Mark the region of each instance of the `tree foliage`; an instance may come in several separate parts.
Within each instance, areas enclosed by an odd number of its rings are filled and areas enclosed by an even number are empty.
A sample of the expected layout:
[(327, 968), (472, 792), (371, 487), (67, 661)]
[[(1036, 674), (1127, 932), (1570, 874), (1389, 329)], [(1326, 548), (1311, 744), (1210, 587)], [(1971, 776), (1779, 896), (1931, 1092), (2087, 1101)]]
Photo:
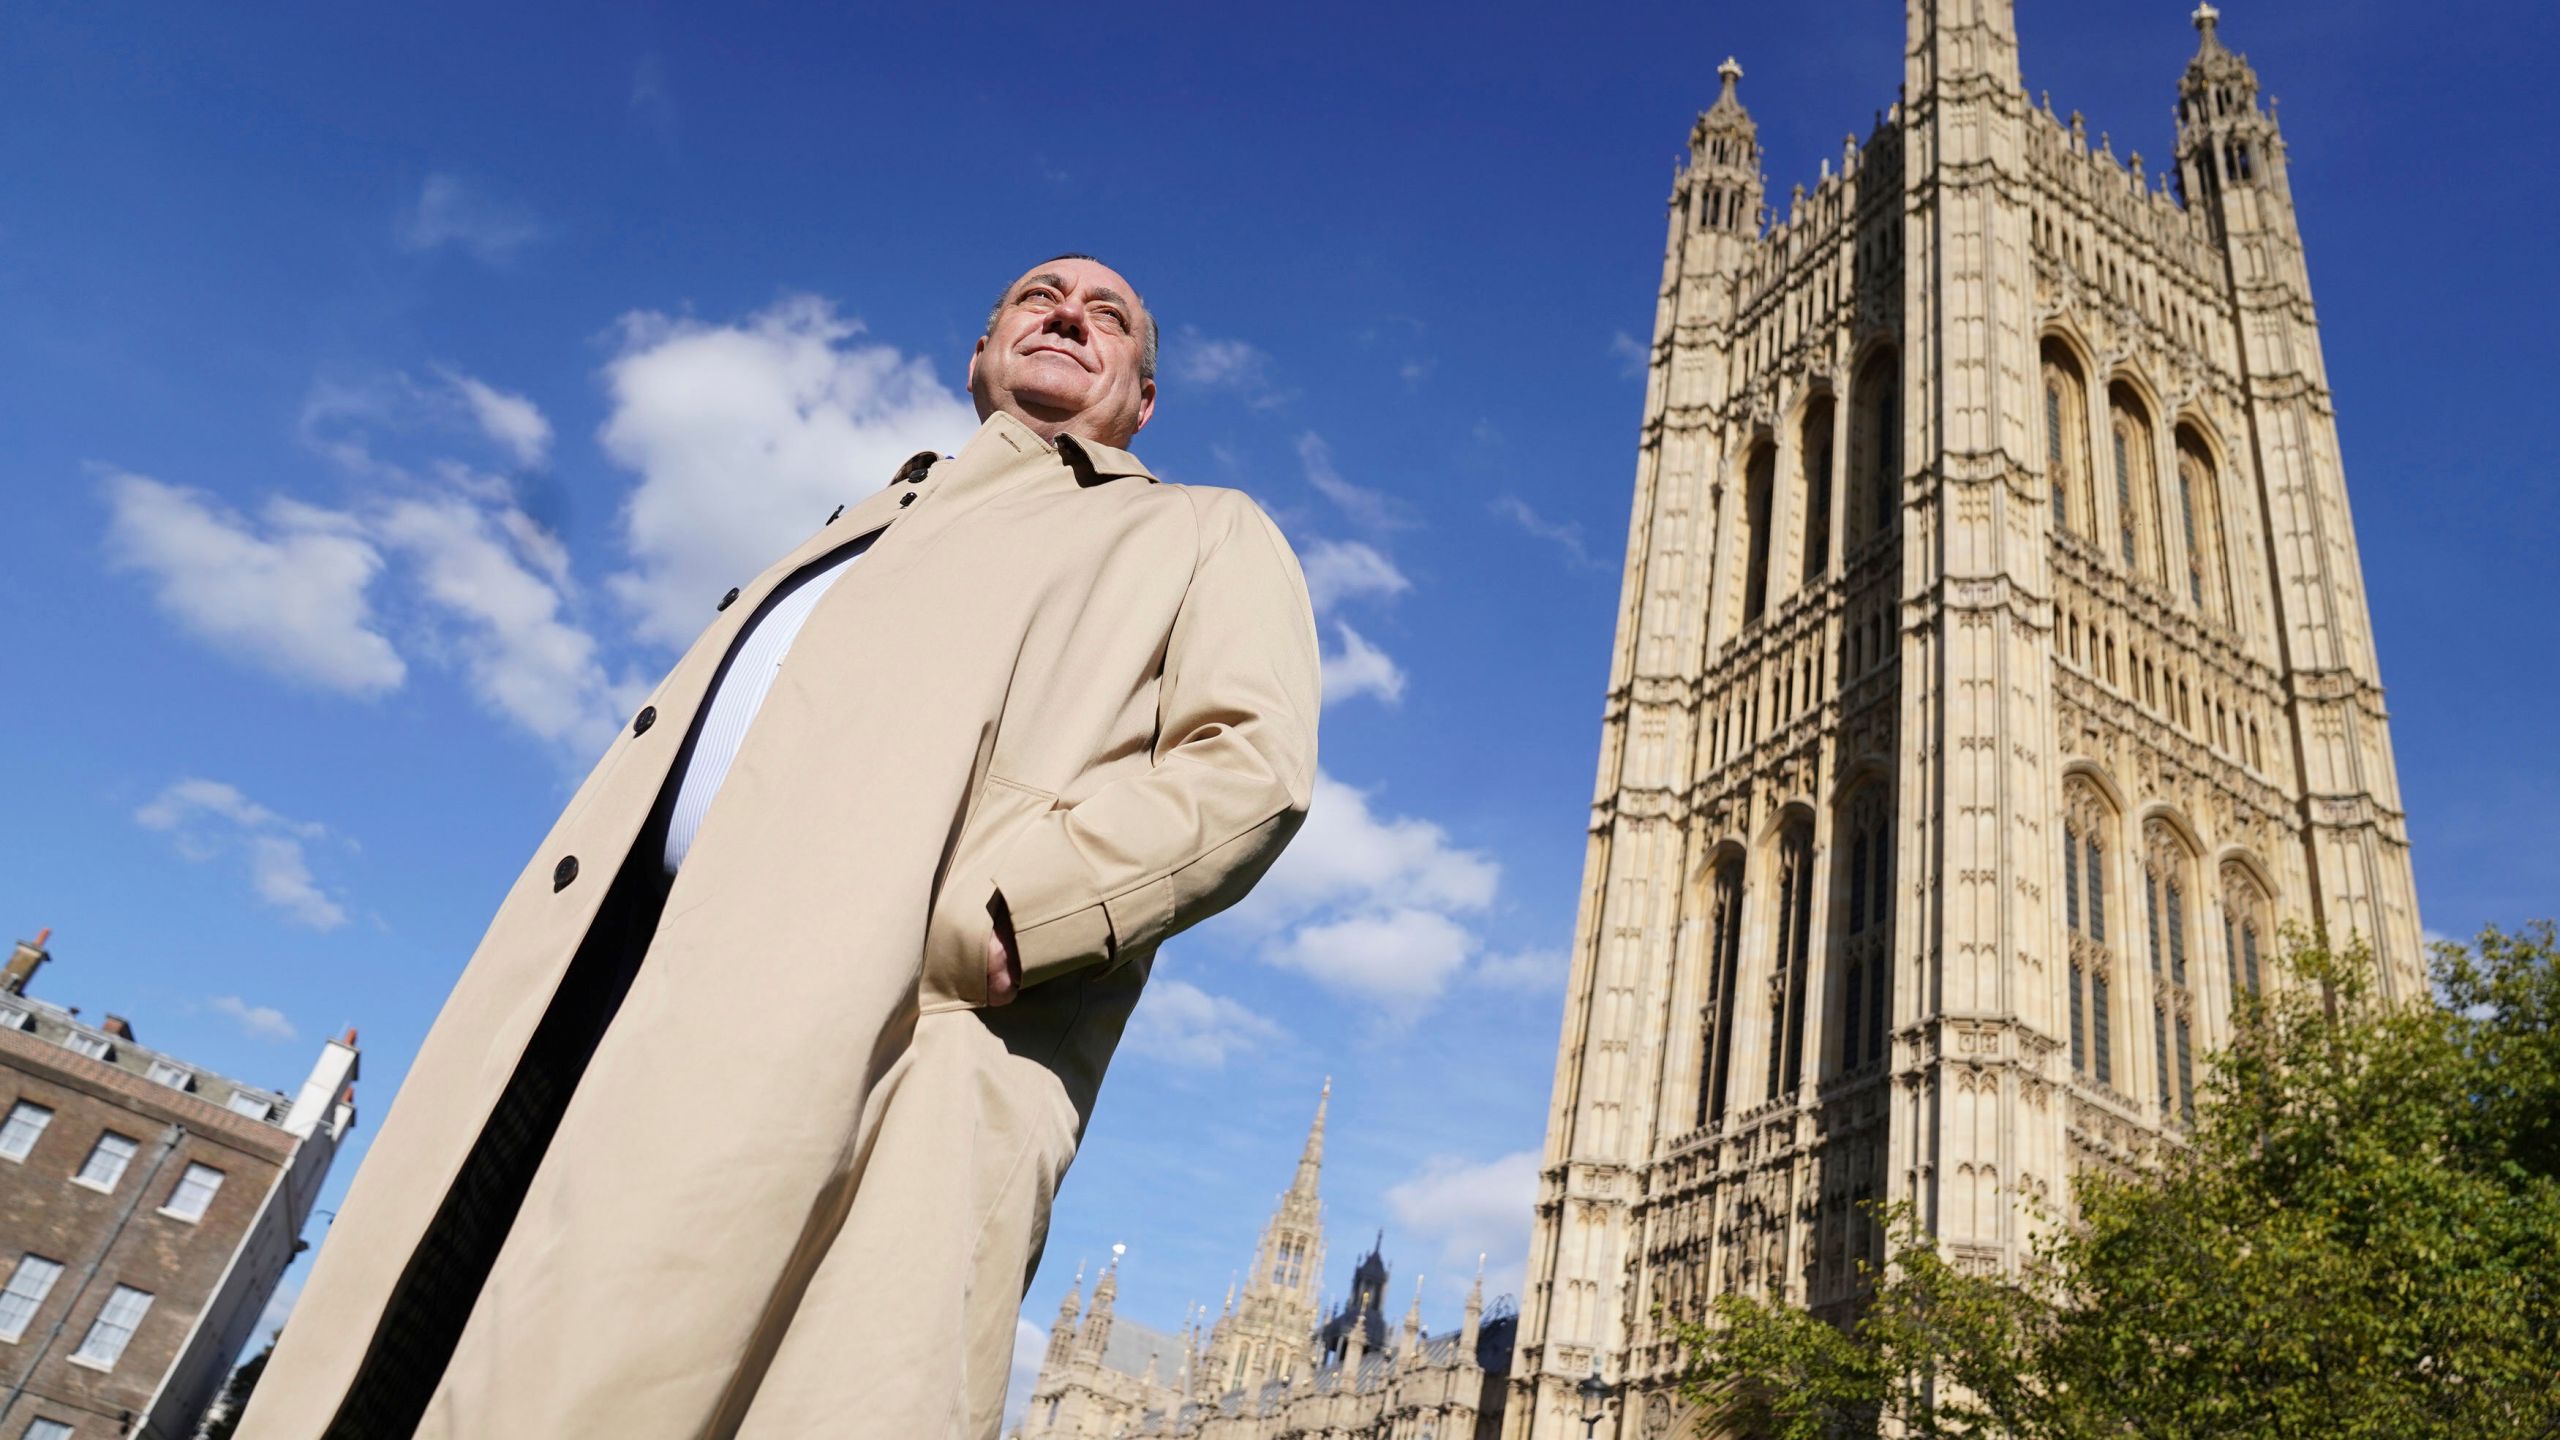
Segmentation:
[(2547, 922), (2518, 935), (2485, 931), (2475, 948), (2440, 944), (2431, 962), (2436, 1003), (2388, 1004), (2373, 993), (2371, 955), (2294, 936), (2267, 995), (2242, 999), (2231, 1044), (2215, 1058), (2192, 1127), (2136, 1173), (2079, 1176), (2076, 1217), (2053, 1223), (2017, 1275), (1968, 1274), (1940, 1256), (1906, 1209), (1888, 1211), (1897, 1253), (1858, 1320), (1838, 1328), (1785, 1305), (1732, 1295), (1718, 1301), (1707, 1325), (1683, 1326), (1688, 1390), (1737, 1433), (1779, 1440), (1838, 1440), (1878, 1434), (2042, 1440), (2471, 1440), (2560, 1437), (2560, 946)]

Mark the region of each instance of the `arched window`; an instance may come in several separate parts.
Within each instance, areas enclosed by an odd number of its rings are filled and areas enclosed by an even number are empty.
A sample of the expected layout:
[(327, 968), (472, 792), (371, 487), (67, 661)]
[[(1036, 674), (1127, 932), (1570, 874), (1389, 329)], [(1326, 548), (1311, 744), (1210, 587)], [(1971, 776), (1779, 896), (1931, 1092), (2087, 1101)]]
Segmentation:
[(1838, 1071), (1849, 1073), (1884, 1059), (1890, 1027), (1893, 899), (1891, 812), (1886, 785), (1875, 783), (1862, 788), (1846, 807), (1837, 833), (1847, 837), (1835, 845), (1835, 860), (1845, 853), (1846, 874), (1839, 878), (1847, 893), (1845, 924), (1835, 944), (1835, 968), (1840, 974), (1833, 1032)]
[(1746, 626), (1757, 621), (1763, 613), (1767, 596), (1775, 463), (1774, 448), (1764, 444), (1754, 449), (1746, 465), (1745, 514), (1747, 557), (1742, 621)]
[(2153, 994), (2154, 1061), (2158, 1096), (2164, 1118), (2173, 1108), (2185, 1122), (2192, 1123), (2194, 1111), (2193, 1074), (2193, 999), (2188, 980), (2190, 854), (2171, 827), (2156, 819), (2146, 824), (2144, 872), (2148, 952)]
[(2111, 467), (2117, 501), (2118, 549), (2121, 561), (2131, 573), (2159, 579), (2161, 547), (2156, 510), (2157, 487), (2148, 411), (2129, 386), (2120, 382), (2109, 387)]
[(1852, 389), (1851, 471), (1854, 485), (1850, 521), (1853, 536), (1862, 543), (1894, 528), (1901, 488), (1901, 432), (1897, 369), (1894, 354), (1888, 349), (1878, 349), (1859, 370)]
[(2110, 941), (2106, 876), (2115, 816), (2093, 785), (2079, 778), (2066, 784), (2063, 835), (2063, 869), (2066, 924), (2070, 940), (2069, 1013), (2070, 1051), (2073, 1073), (2107, 1086), (2114, 1083), (2111, 1015), (2116, 965)]
[(2229, 988), (2235, 1007), (2241, 994), (2260, 995), (2262, 984), (2262, 957), (2269, 921), (2268, 898), (2245, 866), (2233, 861), (2222, 866), (2223, 936)]
[(1809, 587), (1821, 582), (1829, 573), (1830, 557), (1833, 445), (1833, 402), (1825, 395), (1810, 402), (1801, 431), (1801, 443), (1806, 519), (1802, 572), (1803, 583)]
[(1702, 1042), (1697, 1124), (1702, 1127), (1720, 1121), (1726, 1112), (1734, 1037), (1742, 914), (1743, 863), (1737, 856), (1716, 866), (1706, 888), (1709, 948), (1707, 977), (1708, 991), (1702, 1015)]
[(1796, 1092), (1801, 1077), (1806, 979), (1809, 966), (1814, 871), (1810, 822), (1798, 819), (1783, 832), (1778, 847), (1778, 880), (1775, 943), (1770, 972), (1767, 1097), (1773, 1099)]
[(2228, 622), (2233, 615), (2218, 477), (2210, 452), (2194, 428), (2181, 426), (2177, 438), (2178, 497), (2187, 550), (2189, 598), (2206, 616)]
[(2047, 469), (2052, 488), (2055, 532), (2069, 532), (2095, 540), (2096, 512), (2090, 477), (2087, 426), (2087, 393), (2081, 371), (2065, 343), (2050, 336), (2042, 343), (2043, 406)]

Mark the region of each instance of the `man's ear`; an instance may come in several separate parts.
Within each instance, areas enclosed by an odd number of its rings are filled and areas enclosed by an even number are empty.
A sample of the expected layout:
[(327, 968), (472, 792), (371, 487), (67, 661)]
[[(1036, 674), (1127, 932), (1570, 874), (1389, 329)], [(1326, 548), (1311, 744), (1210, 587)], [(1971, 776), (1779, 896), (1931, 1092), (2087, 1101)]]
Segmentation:
[(1149, 378), (1141, 381), (1141, 404), (1136, 426), (1132, 434), (1143, 430), (1151, 418), (1156, 405), (1157, 387), (1154, 379)]
[(989, 342), (989, 336), (982, 334), (973, 346), (969, 360), (964, 372), (964, 389), (975, 395), (977, 389), (976, 380), (976, 371), (979, 361)]

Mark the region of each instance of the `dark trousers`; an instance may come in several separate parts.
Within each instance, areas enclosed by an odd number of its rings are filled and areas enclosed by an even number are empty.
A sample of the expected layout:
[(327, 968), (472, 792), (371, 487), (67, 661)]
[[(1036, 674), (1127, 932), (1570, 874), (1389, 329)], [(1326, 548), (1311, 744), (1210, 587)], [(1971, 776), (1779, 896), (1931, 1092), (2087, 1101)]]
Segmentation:
[(662, 823), (653, 823), (635, 845), (484, 1127), (396, 1287), (362, 1365), (327, 1433), (328, 1440), (404, 1440), (415, 1433), (578, 1082), (625, 995), (648, 949), (667, 894)]

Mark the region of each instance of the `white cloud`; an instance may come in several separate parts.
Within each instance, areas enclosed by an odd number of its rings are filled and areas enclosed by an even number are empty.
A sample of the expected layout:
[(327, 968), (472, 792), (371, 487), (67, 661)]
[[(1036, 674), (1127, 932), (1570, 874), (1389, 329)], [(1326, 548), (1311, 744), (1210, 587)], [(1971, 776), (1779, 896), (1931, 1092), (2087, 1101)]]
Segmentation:
[(633, 567), (610, 581), (613, 591), (636, 612), (642, 636), (672, 645), (692, 639), (722, 591), (751, 577), (816, 526), (833, 507), (879, 489), (900, 461), (920, 449), (954, 447), (977, 427), (968, 399), (936, 382), (930, 363), (887, 346), (853, 343), (862, 327), (822, 298), (788, 298), (738, 324), (714, 325), (647, 312), (624, 317), (619, 349), (604, 371), (613, 408), (599, 435), (608, 455), (641, 476), (623, 515)]
[(1308, 820), (1272, 870), (1237, 910), (1274, 927), (1329, 907), (1405, 904), (1458, 913), (1482, 910), (1494, 901), (1501, 867), (1485, 853), (1456, 846), (1438, 824), (1412, 817), (1381, 818), (1372, 811), (1367, 792), (1319, 773)]
[(406, 667), (388, 639), (374, 628), (368, 591), (383, 561), (351, 516), (279, 499), (270, 501), (261, 526), (198, 491), (125, 472), (108, 471), (102, 484), (111, 512), (106, 542), (111, 565), (148, 576), (160, 608), (183, 627), (228, 653), (305, 684), (365, 696), (398, 688)]
[(653, 53), (642, 56), (634, 66), (628, 101), (629, 113), (634, 123), (653, 136), (664, 150), (672, 152), (676, 139), (678, 116), (675, 100), (661, 57)]
[(1304, 973), (1326, 987), (1378, 1006), (1388, 1020), (1411, 1020), (1437, 999), (1477, 946), (1474, 935), (1446, 914), (1424, 909), (1405, 907), (1306, 925), (1264, 949), (1266, 961)]
[(543, 740), (587, 748), (616, 726), (628, 696), (608, 679), (599, 661), (596, 638), (565, 618), (560, 572), (534, 573), (566, 559), (543, 547), (549, 537), (512, 507), (490, 514), (462, 497), (397, 501), (384, 512), (378, 524), (383, 541), (409, 561), (422, 596), (453, 628), (448, 638), (476, 694), (491, 709)]
[(1270, 409), (1284, 402), (1288, 397), (1279, 391), (1272, 380), (1272, 362), (1268, 354), (1245, 340), (1212, 338), (1188, 324), (1179, 328), (1172, 338), (1167, 368), (1178, 381), (1207, 390), (1225, 390), (1235, 393), (1256, 409)]
[(279, 1010), (269, 1006), (253, 1005), (234, 995), (215, 996), (209, 1003), (212, 1010), (233, 1020), (244, 1034), (254, 1039), (287, 1042), (296, 1039), (297, 1031), (288, 1018)]
[(1383, 532), (1410, 527), (1416, 523), (1406, 505), (1382, 492), (1347, 481), (1334, 465), (1327, 442), (1313, 431), (1300, 435), (1296, 446), (1308, 481), (1358, 527), (1371, 532)]
[[(451, 366), (434, 368), (434, 383), (424, 383), (404, 372), (316, 379), (306, 396), (297, 426), (301, 440), (310, 448), (355, 476), (396, 488), (422, 483), (417, 471), (470, 473), (453, 460), (439, 460), (414, 468), (377, 453), (378, 440), (404, 441), (426, 434), (445, 440), (464, 433), (480, 437), (498, 448), (512, 469), (534, 469), (546, 463), (555, 434), (549, 420), (528, 397), (502, 390)], [(510, 487), (502, 477), (477, 476), (479, 488), (502, 496)]]
[(1421, 819), (1375, 815), (1366, 793), (1320, 773), (1308, 821), (1269, 875), (1233, 912), (1238, 926), (1261, 937), (1260, 958), (1371, 1004), (1378, 1018), (1393, 1025), (1410, 1022), (1435, 1002), (1481, 947), (1468, 918), (1492, 905), (1498, 888), (1500, 868), (1487, 854), (1455, 846), (1441, 827)]
[(495, 196), (459, 176), (439, 173), (426, 177), (415, 205), (404, 214), (397, 236), (403, 248), (416, 252), (432, 251), (449, 244), (461, 248), (485, 264), (502, 264), (549, 233), (546, 226), (528, 209)]
[(501, 391), (470, 375), (446, 369), (441, 374), (468, 409), (483, 433), (507, 451), (519, 467), (539, 467), (547, 458), (554, 434), (550, 423), (535, 404), (526, 396)]
[(1629, 379), (1642, 378), (1651, 362), (1650, 348), (1627, 331), (1619, 330), (1613, 333), (1610, 345), (1610, 353), (1619, 363), (1622, 377)]
[(199, 863), (236, 852), (245, 859), (253, 893), (295, 922), (316, 930), (335, 929), (348, 918), (343, 905), (320, 887), (308, 863), (305, 843), (329, 838), (328, 829), (319, 823), (289, 819), (252, 800), (235, 787), (219, 781), (190, 777), (173, 783), (135, 813), (135, 821), (148, 829), (169, 834), (183, 857)]
[(1305, 547), (1300, 557), (1314, 608), (1320, 613), (1328, 612), (1345, 600), (1367, 597), (1393, 597), (1411, 588), (1410, 583), (1391, 559), (1370, 545), (1355, 541), (1318, 540)]
[(1007, 1397), (1003, 1423), (1006, 1434), (1011, 1434), (1020, 1422), (1039, 1373), (1047, 1342), (1046, 1332), (1018, 1316), (1008, 1381)]
[(1510, 521), (1524, 532), (1561, 549), (1576, 567), (1595, 568), (1595, 562), (1585, 545), (1580, 525), (1573, 523), (1548, 520), (1518, 497), (1505, 494), (1490, 502), (1489, 508), (1496, 514)]
[(1181, 980), (1159, 974), (1150, 980), (1129, 1022), (1125, 1043), (1128, 1049), (1182, 1066), (1209, 1069), (1221, 1068), (1230, 1056), (1276, 1040), (1286, 1034), (1280, 1026), (1231, 998), (1213, 995)]
[(1534, 949), (1487, 956), (1478, 962), (1471, 974), (1476, 980), (1490, 987), (1531, 994), (1560, 993), (1569, 968), (1569, 957), (1561, 949)]
[(1415, 1174), (1387, 1189), (1384, 1199), (1399, 1228), (1437, 1245), (1437, 1258), (1459, 1271), (1470, 1270), (1479, 1255), (1485, 1257), (1487, 1294), (1519, 1293), (1524, 1275), (1529, 1228), (1538, 1190), (1539, 1154), (1522, 1150), (1480, 1163), (1444, 1156), (1431, 1157)]
[(1321, 670), (1323, 702), (1328, 705), (1365, 694), (1373, 695), (1391, 706), (1401, 701), (1406, 676), (1387, 654), (1369, 643), (1346, 623), (1336, 621), (1335, 628), (1342, 647), (1338, 652), (1323, 656)]

